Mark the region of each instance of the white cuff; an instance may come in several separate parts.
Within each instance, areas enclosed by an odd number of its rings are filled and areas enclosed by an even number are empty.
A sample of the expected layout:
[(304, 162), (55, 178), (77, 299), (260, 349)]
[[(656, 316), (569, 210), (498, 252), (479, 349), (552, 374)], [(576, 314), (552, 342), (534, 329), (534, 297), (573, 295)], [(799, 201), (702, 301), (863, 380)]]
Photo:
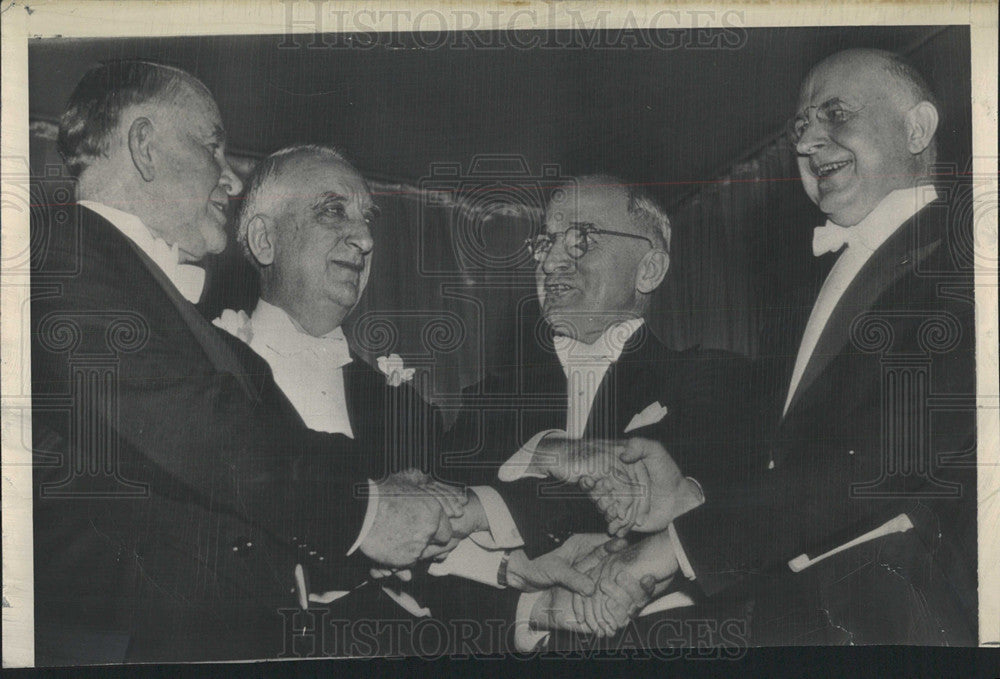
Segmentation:
[(487, 550), (477, 544), (469, 538), (465, 538), (448, 555), (443, 561), (432, 563), (428, 568), (428, 574), (438, 577), (449, 575), (465, 578), (498, 588), (502, 589), (497, 580), (499, 566), (503, 556), (503, 550)]
[(672, 521), (668, 526), (668, 533), (680, 568), (683, 574), (690, 580), (694, 580), (696, 576), (693, 569), (682, 546), (675, 528)]
[(489, 531), (477, 531), (469, 536), (472, 540), (485, 549), (512, 549), (523, 546), (524, 542), (511, 514), (500, 494), (494, 489), (488, 486), (477, 486), (468, 488), (478, 497), (489, 526)]
[(531, 613), (539, 598), (543, 595), (544, 591), (537, 592), (522, 594), (519, 598), (516, 610), (514, 640), (516, 650), (520, 652), (530, 652), (536, 650), (540, 644), (546, 641), (551, 633), (532, 629), (530, 625), (530, 619)]
[(552, 429), (539, 432), (527, 442), (500, 467), (497, 477), (504, 482), (512, 482), (524, 478), (546, 478), (541, 474), (526, 472), (533, 461), (536, 448), (541, 440), (546, 436), (553, 433), (566, 434), (563, 430)]
[(357, 539), (347, 552), (348, 557), (354, 553), (360, 546), (364, 542), (374, 523), (377, 511), (379, 497), (377, 484), (369, 479), (368, 482), (369, 498), (365, 516)]

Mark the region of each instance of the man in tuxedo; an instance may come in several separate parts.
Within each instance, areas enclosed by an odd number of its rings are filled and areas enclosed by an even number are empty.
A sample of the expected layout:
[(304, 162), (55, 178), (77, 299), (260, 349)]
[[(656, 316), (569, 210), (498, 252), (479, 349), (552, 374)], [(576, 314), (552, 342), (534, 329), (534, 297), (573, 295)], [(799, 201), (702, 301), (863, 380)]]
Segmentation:
[(815, 231), (814, 254), (836, 258), (800, 334), (799, 350), (784, 372), (789, 378), (777, 402), (775, 425), (759, 468), (742, 483), (718, 483), (689, 472), (683, 460), (658, 452), (641, 460), (656, 485), (668, 488), (686, 473), (701, 480), (706, 502), (669, 523), (665, 530), (608, 559), (599, 578), (614, 577), (618, 569), (653, 575), (661, 581), (690, 580), (708, 595), (742, 590), (755, 600), (749, 641), (760, 644), (975, 644), (977, 637), (974, 308), (971, 269), (951, 246), (969, 227), (931, 183), (939, 105), (919, 72), (895, 55), (873, 50), (851, 50), (831, 56), (814, 67), (801, 86), (798, 112), (790, 127), (805, 191), (830, 220)]
[[(492, 370), (481, 383), (465, 390), (463, 406), (446, 446), (445, 468), (458, 468), (496, 489), (494, 531), (514, 539), (506, 548), (478, 554), (466, 540), (431, 572), (460, 572), (494, 589), (480, 586), (472, 596), (490, 602), (492, 616), (518, 621), (508, 650), (530, 650), (545, 640), (550, 614), (571, 628), (603, 635), (612, 631), (607, 624), (585, 627), (565, 608), (557, 612), (549, 590), (521, 596), (495, 589), (507, 582), (511, 564), (572, 544), (588, 535), (624, 534), (637, 525), (638, 513), (605, 517), (574, 484), (584, 473), (615, 472), (616, 460), (601, 457), (601, 450), (649, 452), (667, 446), (694, 474), (721, 477), (743, 469), (746, 438), (742, 400), (747, 391), (744, 361), (729, 354), (694, 349), (678, 352), (665, 347), (643, 321), (652, 297), (665, 277), (670, 263), (670, 223), (664, 211), (642, 190), (612, 176), (586, 176), (557, 189), (545, 210), (545, 231), (529, 243), (535, 262), (541, 319), (521, 326), (517, 364)], [(643, 573), (612, 584), (628, 608), (649, 598), (639, 587)], [(612, 543), (603, 553), (589, 554), (575, 564), (585, 571), (620, 548)], [(642, 480), (616, 477), (630, 493), (645, 490)], [(681, 481), (692, 486), (683, 502), (698, 502), (696, 483)], [(608, 465), (600, 470), (587, 466), (597, 461)], [(677, 514), (685, 507), (664, 510)], [(719, 457), (722, 450), (733, 459)]]
[[(401, 470), (416, 468), (440, 476), (438, 413), (408, 383), (413, 374), (396, 355), (377, 359), (377, 371), (353, 353), (340, 325), (359, 299), (367, 281), (375, 238), (377, 209), (363, 176), (336, 150), (315, 144), (283, 148), (264, 159), (251, 173), (237, 219), (237, 241), (251, 265), (259, 272), (261, 295), (250, 314), (227, 309), (214, 323), (245, 342), (270, 365), (276, 382), (307, 425), (313, 430), (339, 434), (354, 440), (369, 453), (358, 472), (377, 479)], [(374, 568), (367, 585), (350, 592), (313, 591), (313, 599), (330, 603), (330, 619), (413, 620), (437, 613), (457, 585), (452, 577), (430, 585), (420, 570), (414, 583), (410, 569), (394, 574), (388, 569)], [(537, 563), (515, 559), (510, 580), (545, 587), (558, 583), (593, 591), (566, 559), (546, 556)], [(489, 537), (489, 503), (499, 501), (495, 490), (484, 485), (472, 487), (452, 525), (453, 541), (474, 532)], [(402, 625), (392, 631), (399, 637), (392, 653), (421, 653), (405, 634), (413, 625)], [(426, 485), (449, 497), (437, 479)], [(377, 644), (383, 653), (390, 652), (387, 638)], [(587, 552), (608, 540), (600, 535)], [(472, 602), (463, 602), (466, 615), (473, 610)], [(313, 590), (321, 583), (311, 578)]]
[(206, 86), (184, 71), (144, 61), (117, 61), (91, 68), (72, 94), (60, 124), (59, 149), (77, 182), (78, 201), (63, 222), (32, 214), (32, 351), (36, 661), (39, 665), (262, 658), (284, 655), (303, 622), (295, 615), (309, 604), (303, 564), (327, 581), (347, 590), (365, 576), (371, 561), (395, 569), (445, 552), (452, 539), (450, 518), (460, 514), (462, 498), (448, 498), (414, 470), (367, 481), (360, 462), (370, 455), (344, 435), (311, 432), (275, 385), (267, 365), (233, 337), (214, 328), (195, 309), (204, 277), (200, 262), (224, 248), (227, 200), (242, 189), (225, 156), (225, 134), (218, 109)]

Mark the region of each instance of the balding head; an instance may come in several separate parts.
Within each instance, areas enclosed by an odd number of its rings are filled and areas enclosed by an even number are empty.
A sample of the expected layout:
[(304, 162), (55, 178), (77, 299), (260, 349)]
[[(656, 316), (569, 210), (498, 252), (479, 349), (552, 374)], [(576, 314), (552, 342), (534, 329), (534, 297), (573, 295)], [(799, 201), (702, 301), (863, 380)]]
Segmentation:
[(892, 53), (867, 48), (840, 52), (820, 62), (807, 75), (800, 90), (796, 147), (803, 184), (808, 195), (833, 222), (849, 227), (859, 222), (892, 191), (929, 182), (930, 168), (937, 158), (934, 137), (939, 121), (936, 99), (924, 80), (914, 68)]
[(248, 189), (239, 216), (238, 239), (246, 255), (261, 274), (261, 295), (263, 299), (283, 309), (310, 334), (321, 336), (339, 326), (346, 315), (357, 303), (367, 280), (373, 243), (371, 230), (377, 211), (364, 178), (338, 151), (324, 146), (304, 145), (278, 151), (261, 162), (248, 180)]

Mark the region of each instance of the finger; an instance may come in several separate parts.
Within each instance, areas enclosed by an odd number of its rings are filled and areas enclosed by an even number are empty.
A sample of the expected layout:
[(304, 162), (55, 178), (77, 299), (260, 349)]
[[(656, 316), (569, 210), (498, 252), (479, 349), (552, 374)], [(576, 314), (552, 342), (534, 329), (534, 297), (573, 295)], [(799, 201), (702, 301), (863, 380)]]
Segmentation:
[(573, 614), (577, 622), (589, 632), (594, 631), (586, 624), (586, 616), (583, 597), (577, 593), (572, 596), (572, 602)]
[(578, 485), (583, 489), (589, 491), (593, 490), (596, 484), (594, 479), (589, 476), (582, 476), (578, 481)]
[(593, 594), (596, 586), (594, 582), (590, 577), (568, 565), (562, 563), (553, 566), (550, 572), (551, 581), (549, 584), (556, 585), (560, 585), (574, 592), (585, 596), (589, 596)]
[(409, 569), (403, 569), (395, 572), (395, 576), (404, 582), (408, 582), (412, 580), (412, 571)]
[(648, 469), (644, 463), (636, 465), (638, 472), (640, 486), (637, 506), (636, 521), (636, 525), (641, 525), (649, 513), (652, 496), (653, 488)]
[(441, 560), (447, 556), (454, 548), (459, 541), (452, 541), (445, 544), (428, 544), (421, 552), (417, 560)]
[(424, 489), (438, 500), (450, 518), (456, 518), (464, 515), (464, 507), (468, 500), (463, 489), (460, 494), (453, 488), (439, 482), (433, 481), (424, 486)]
[(630, 438), (623, 451), (619, 454), (619, 458), (622, 462), (629, 463), (634, 463), (646, 456), (645, 448), (642, 444), (642, 439), (636, 438)]
[(596, 604), (595, 609), (601, 620), (604, 631), (607, 636), (613, 636), (618, 630), (620, 626), (617, 622), (616, 616), (611, 613), (609, 598), (626, 597), (625, 593), (618, 588), (609, 578), (612, 576), (608, 573), (601, 581), (602, 587), (599, 588), (599, 592), (595, 595)]
[(633, 614), (646, 605), (651, 597), (652, 592), (647, 590), (638, 582), (626, 572), (622, 572), (617, 575), (615, 580), (617, 585), (626, 593), (631, 601), (629, 608), (629, 615)]
[(657, 582), (654, 576), (650, 575), (643, 576), (640, 581), (640, 585), (644, 591), (650, 598), (654, 595)]
[[(635, 497), (635, 496), (630, 499), (629, 507), (623, 520), (627, 525), (635, 525), (638, 514), (638, 510), (641, 497)], [(639, 489), (633, 492), (643, 492)]]
[[(615, 631), (621, 629), (628, 621), (628, 614), (633, 605), (633, 600), (629, 593), (615, 581), (603, 579), (600, 586), (601, 591), (605, 596), (604, 603), (606, 618), (613, 626)], [(619, 573), (616, 580), (624, 573)]]
[(603, 543), (603, 550), (609, 554), (613, 554), (621, 551), (628, 547), (628, 542), (621, 538), (614, 538)]
[(584, 618), (587, 625), (591, 632), (599, 637), (603, 637), (604, 635), (602, 622), (596, 613), (595, 606), (595, 601), (593, 597), (587, 597), (583, 600), (584, 614)]
[(453, 499), (459, 505), (466, 505), (469, 501), (468, 493), (465, 487), (446, 483), (436, 480), (432, 480), (424, 485), (425, 488), (434, 490)]

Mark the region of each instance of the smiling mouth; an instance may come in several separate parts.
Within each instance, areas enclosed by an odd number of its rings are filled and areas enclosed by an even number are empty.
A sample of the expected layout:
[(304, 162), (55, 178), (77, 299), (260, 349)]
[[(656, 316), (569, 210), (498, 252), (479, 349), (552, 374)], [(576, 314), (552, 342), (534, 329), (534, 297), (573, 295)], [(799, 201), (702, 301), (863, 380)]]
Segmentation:
[(330, 260), (330, 263), (336, 266), (340, 267), (345, 268), (359, 274), (364, 270), (364, 263), (359, 263), (351, 262), (340, 260)]
[(571, 286), (560, 283), (546, 283), (544, 287), (546, 294), (557, 297), (565, 294), (574, 289)]
[(852, 160), (846, 160), (842, 161), (839, 161), (827, 163), (817, 166), (810, 167), (814, 176), (821, 179), (828, 177), (846, 167), (852, 164)]

